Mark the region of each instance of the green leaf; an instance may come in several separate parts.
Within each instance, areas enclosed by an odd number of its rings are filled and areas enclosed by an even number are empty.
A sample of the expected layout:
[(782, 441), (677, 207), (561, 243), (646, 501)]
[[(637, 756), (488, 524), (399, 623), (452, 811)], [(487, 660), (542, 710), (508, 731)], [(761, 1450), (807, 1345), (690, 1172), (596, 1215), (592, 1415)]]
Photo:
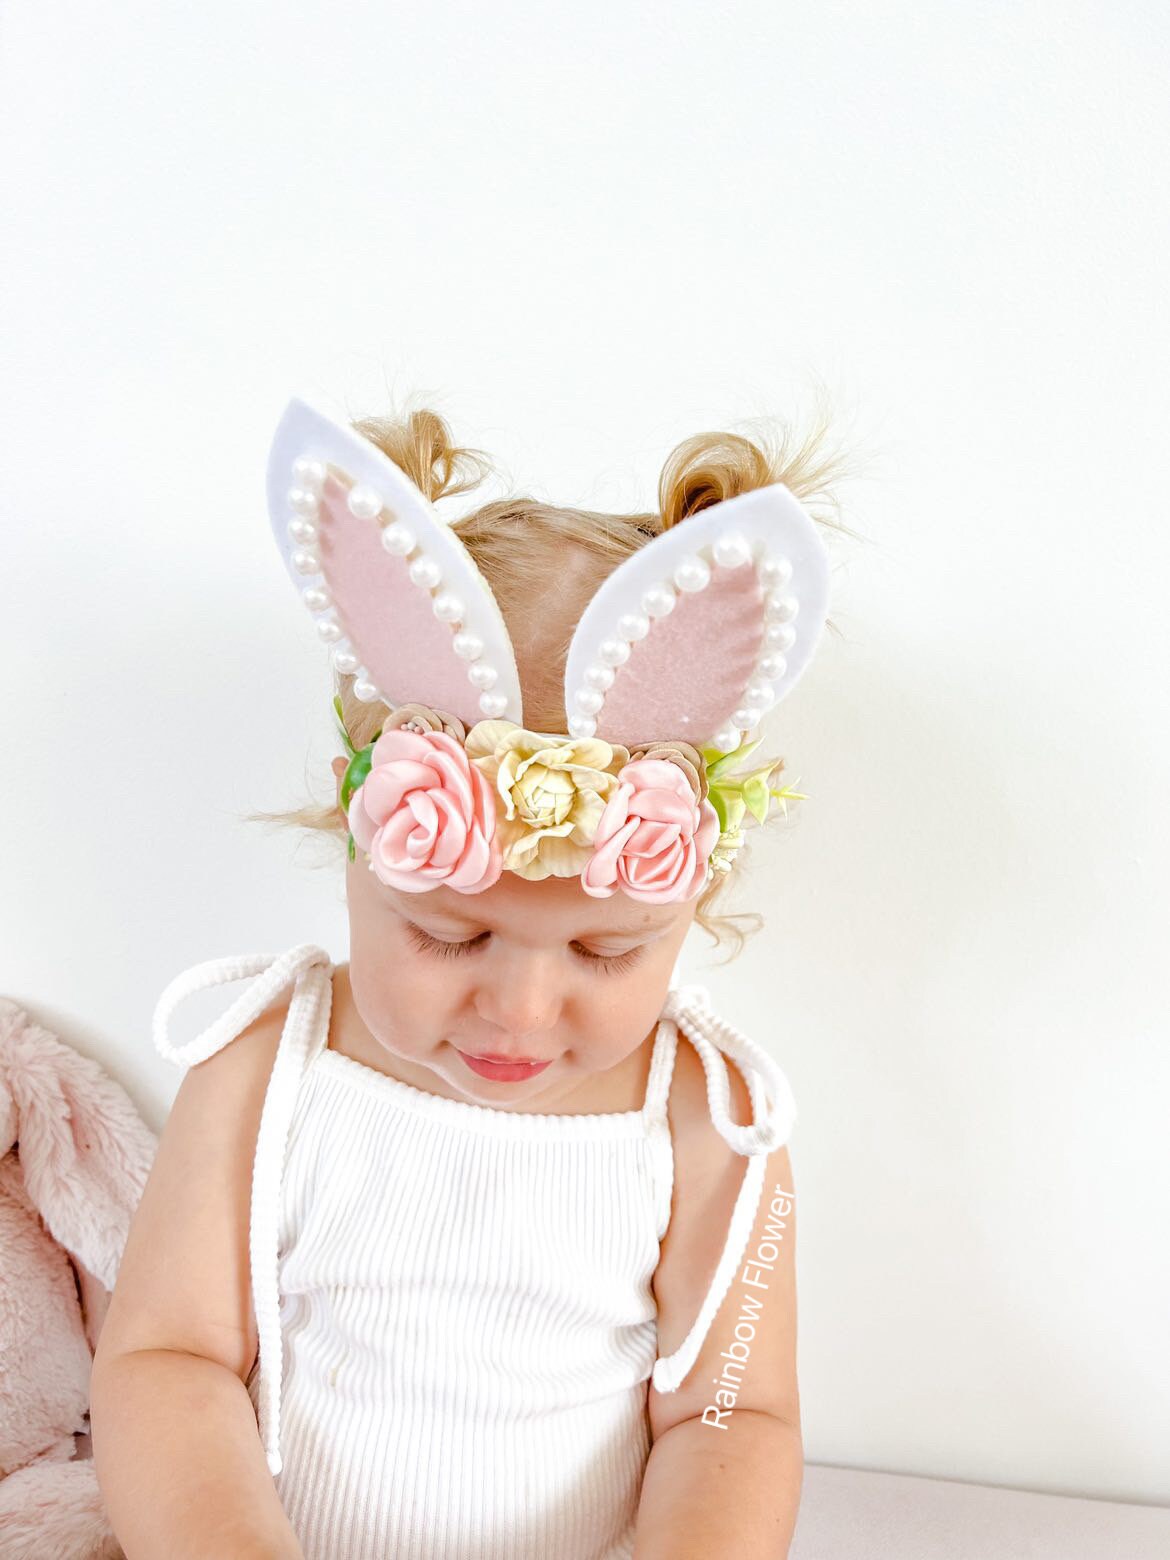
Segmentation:
[(805, 793), (802, 793), (794, 789), (790, 785), (780, 789), (770, 788), (771, 794), (776, 797), (782, 799), (797, 800), (807, 800), (811, 798)]
[(369, 773), (371, 765), (373, 742), (355, 754), (349, 762), (342, 780), (340, 799), (343, 810), (347, 812), (354, 791), (362, 784)]
[(776, 765), (771, 763), (759, 768), (742, 777), (744, 783), (760, 777), (766, 781), (774, 771)]
[(348, 837), (348, 843), (347, 848), (349, 861), (352, 862), (356, 860), (355, 847), (355, 842), (351, 833)]
[(707, 772), (708, 779), (717, 778), (746, 758), (761, 744), (763, 738), (761, 737), (743, 745), (717, 759), (714, 764), (708, 767)]
[(347, 751), (352, 758), (355, 752), (344, 722), (344, 714), (340, 696), (335, 694), (332, 702), (337, 718), (341, 736)]
[(744, 782), (742, 793), (747, 807), (759, 823), (764, 823), (766, 819), (770, 800), (768, 788), (763, 774), (757, 773)]
[(727, 804), (724, 796), (717, 788), (709, 788), (708, 798), (718, 817), (721, 832), (725, 832), (728, 828), (727, 813)]
[(708, 798), (716, 812), (723, 832), (737, 828), (744, 812), (744, 803), (737, 784), (726, 783), (709, 787)]

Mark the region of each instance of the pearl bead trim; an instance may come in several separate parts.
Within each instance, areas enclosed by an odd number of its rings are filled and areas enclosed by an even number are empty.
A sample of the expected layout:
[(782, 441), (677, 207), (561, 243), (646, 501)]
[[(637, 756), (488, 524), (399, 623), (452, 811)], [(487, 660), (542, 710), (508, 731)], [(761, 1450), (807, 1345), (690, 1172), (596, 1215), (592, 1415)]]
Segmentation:
[[(709, 739), (723, 751), (736, 747), (776, 702), (775, 684), (788, 672), (787, 652), (795, 645), (799, 601), (788, 589), (794, 572), (790, 558), (769, 553), (767, 541), (751, 538), (732, 527), (674, 561), (668, 577), (655, 581), (619, 616), (612, 633), (603, 636), (584, 668), (570, 703), (568, 730), (573, 737), (593, 737), (617, 669), (629, 660), (632, 646), (648, 636), (654, 623), (672, 612), (680, 593), (698, 594), (711, 583), (714, 569), (753, 566), (764, 593), (763, 636), (755, 665), (726, 724)], [(302, 454), (292, 461), (292, 484), (287, 492), (291, 568), (307, 580), (301, 594), (338, 671), (354, 677), (354, 695), (365, 702), (382, 701), (391, 711), (398, 706), (374, 683), (344, 631), (322, 573), (318, 551), (320, 499), (329, 469), (322, 460)], [(508, 710), (508, 697), (497, 689), (501, 671), (484, 660), (485, 640), (467, 628), (464, 599), (444, 581), (440, 561), (421, 548), (414, 527), (392, 517), (379, 534), (386, 552), (403, 560), (411, 583), (427, 592), (435, 618), (452, 627), (451, 649), (467, 666), (467, 680), (478, 693), (478, 706), (484, 718), (498, 718)], [(375, 522), (389, 504), (377, 487), (359, 480), (347, 492), (347, 507), (356, 518)]]
[(720, 751), (730, 751), (739, 746), (744, 732), (753, 729), (776, 700), (773, 684), (787, 672), (785, 652), (791, 649), (797, 637), (793, 625), (800, 607), (796, 597), (784, 591), (792, 579), (793, 565), (787, 557), (771, 555), (762, 541), (754, 544), (734, 529), (676, 562), (670, 577), (643, 592), (640, 612), (630, 612), (619, 617), (614, 635), (602, 638), (573, 696), (575, 711), (568, 716), (569, 734), (582, 738), (592, 737), (617, 668), (629, 659), (632, 644), (647, 637), (654, 621), (665, 617), (673, 610), (680, 592), (696, 594), (711, 584), (713, 568), (736, 568), (754, 562), (756, 576), (765, 593), (763, 638), (759, 656), (741, 696), (741, 705), (731, 713), (728, 723), (710, 738)]
[[(324, 462), (302, 455), (292, 462), (292, 485), (286, 494), (291, 514), (287, 532), (297, 548), (290, 557), (296, 573), (318, 578), (300, 593), (307, 608), (314, 614), (319, 637), (332, 647), (332, 662), (339, 672), (354, 676), (353, 693), (362, 702), (382, 701), (392, 712), (398, 705), (376, 685), (346, 637), (321, 574), (321, 560), (316, 549), (321, 496), (328, 471)], [(467, 679), (479, 692), (478, 706), (485, 718), (500, 718), (508, 708), (507, 695), (492, 691), (499, 679), (499, 669), (483, 661), (484, 640), (465, 628), (466, 607), (460, 595), (445, 586), (440, 565), (421, 548), (414, 530), (402, 520), (393, 520), (381, 530), (381, 544), (389, 555), (408, 561), (408, 575), (412, 583), (429, 594), (435, 618), (453, 627), (452, 650), (468, 664)], [(381, 494), (369, 484), (359, 483), (350, 488), (347, 498), (348, 510), (359, 519), (375, 521), (387, 506)]]

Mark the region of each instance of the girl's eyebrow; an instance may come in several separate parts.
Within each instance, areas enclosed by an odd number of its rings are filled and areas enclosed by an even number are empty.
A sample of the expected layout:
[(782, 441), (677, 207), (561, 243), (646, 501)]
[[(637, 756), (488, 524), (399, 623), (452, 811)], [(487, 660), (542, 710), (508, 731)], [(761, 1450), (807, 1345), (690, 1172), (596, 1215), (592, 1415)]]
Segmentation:
[[(576, 933), (578, 936), (595, 938), (640, 936), (647, 935), (653, 936), (666, 931), (667, 927), (650, 924), (641, 926), (608, 927)], [(448, 911), (435, 908), (431, 908), (422, 913), (427, 915), (464, 928), (480, 926), (480, 922), (464, 916), (457, 911)], [(484, 925), (483, 930), (495, 930), (496, 928)]]

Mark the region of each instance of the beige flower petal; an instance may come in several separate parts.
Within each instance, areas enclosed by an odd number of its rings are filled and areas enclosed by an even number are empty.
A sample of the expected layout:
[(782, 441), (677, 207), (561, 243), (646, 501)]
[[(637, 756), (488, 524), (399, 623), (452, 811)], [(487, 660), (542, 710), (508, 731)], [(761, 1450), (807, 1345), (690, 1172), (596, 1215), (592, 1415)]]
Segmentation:
[(591, 845), (583, 848), (560, 836), (546, 834), (541, 838), (539, 852), (525, 860), (518, 869), (520, 875), (533, 880), (544, 878), (549, 876), (572, 877), (579, 875), (592, 850)]
[(486, 719), (478, 722), (469, 729), (465, 745), (469, 758), (478, 759), (490, 757), (509, 733), (522, 729), (514, 722), (502, 719)]
[(465, 741), (466, 729), (462, 721), (455, 715), (417, 702), (407, 702), (388, 712), (382, 724), (382, 732), (408, 726), (420, 732), (444, 731), (461, 744)]
[(644, 758), (653, 758), (674, 762), (686, 773), (699, 801), (705, 800), (708, 795), (708, 783), (706, 773), (706, 763), (700, 751), (684, 741), (659, 741), (639, 745), (631, 750), (631, 761)]
[(609, 798), (609, 792), (618, 785), (614, 776), (614, 786), (607, 789), (604, 795), (592, 791), (584, 792), (579, 791), (573, 817), (576, 827), (572, 837), (577, 843), (591, 847), (594, 834), (599, 820)]

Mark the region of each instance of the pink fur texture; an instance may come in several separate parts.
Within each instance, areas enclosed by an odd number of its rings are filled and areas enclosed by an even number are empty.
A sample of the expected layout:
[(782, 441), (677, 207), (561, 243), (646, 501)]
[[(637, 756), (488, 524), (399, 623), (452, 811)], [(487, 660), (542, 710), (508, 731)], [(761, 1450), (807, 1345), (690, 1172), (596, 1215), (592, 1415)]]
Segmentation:
[(157, 1149), (157, 1140), (120, 1086), (99, 1065), (61, 1041), (12, 1000), (0, 997), (0, 1560), (119, 1560), (123, 1553), (110, 1529), (89, 1454), (88, 1416), (91, 1362), (130, 1225)]

